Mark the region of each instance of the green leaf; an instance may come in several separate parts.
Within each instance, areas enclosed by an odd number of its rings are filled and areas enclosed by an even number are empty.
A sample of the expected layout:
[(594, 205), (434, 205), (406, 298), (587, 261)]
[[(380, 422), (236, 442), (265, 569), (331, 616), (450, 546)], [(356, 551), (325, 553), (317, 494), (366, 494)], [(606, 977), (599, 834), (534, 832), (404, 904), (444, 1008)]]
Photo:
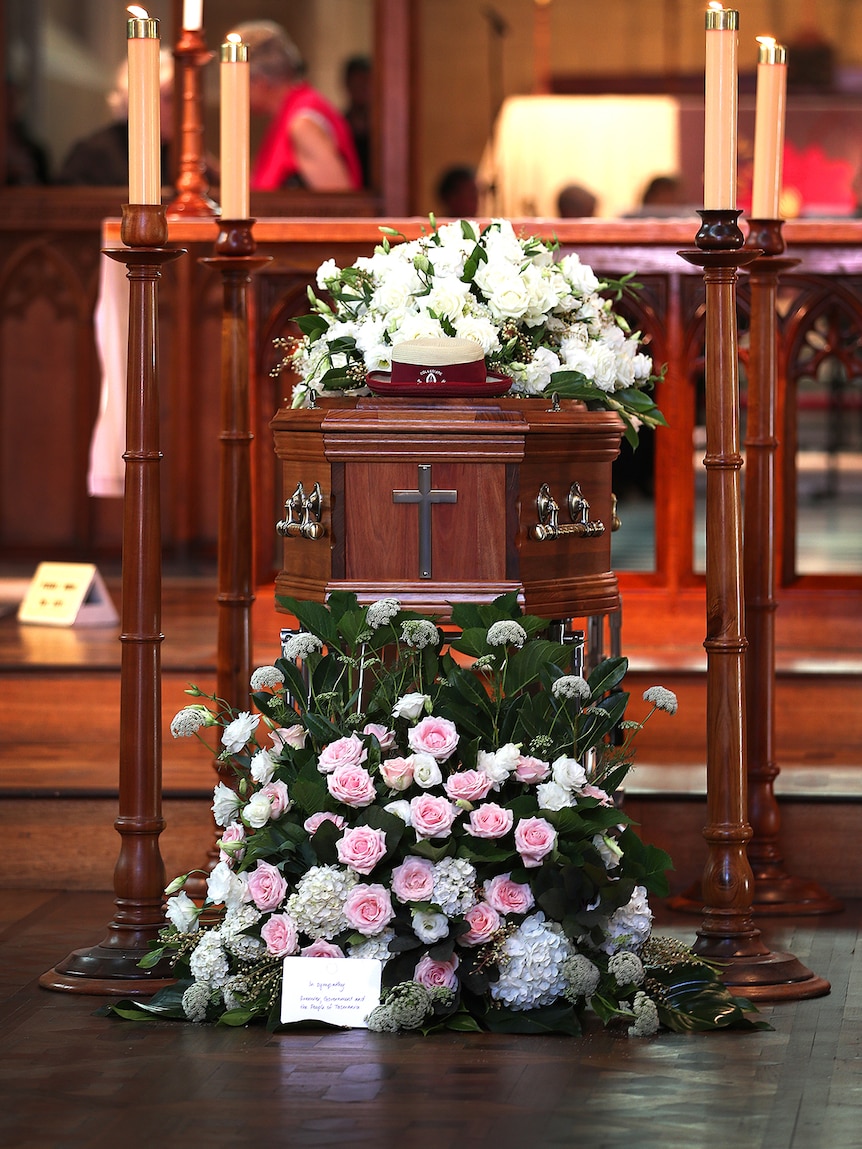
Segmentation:
[(260, 1016), (259, 1012), (253, 1009), (237, 1007), (222, 1014), (218, 1019), (217, 1024), (222, 1026), (235, 1027), (244, 1026), (255, 1019)]

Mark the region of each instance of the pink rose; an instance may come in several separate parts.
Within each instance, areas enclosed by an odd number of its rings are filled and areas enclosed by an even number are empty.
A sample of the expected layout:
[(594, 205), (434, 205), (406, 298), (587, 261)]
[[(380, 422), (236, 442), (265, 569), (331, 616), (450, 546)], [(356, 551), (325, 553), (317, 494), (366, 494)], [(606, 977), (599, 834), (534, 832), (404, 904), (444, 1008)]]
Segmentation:
[(457, 937), (459, 944), (470, 946), (482, 945), (488, 941), (500, 927), (501, 917), (497, 910), (487, 902), (479, 902), (465, 912), (464, 917), (471, 927), (469, 931)]
[(396, 757), (381, 762), (380, 771), (383, 778), (389, 788), (398, 791), (402, 791), (408, 788), (413, 782), (413, 764), (412, 759), (406, 759), (402, 757)]
[(408, 731), (408, 744), (414, 751), (431, 755), (436, 761), (444, 761), (451, 756), (456, 748), (459, 738), (457, 729), (451, 721), (441, 718), (431, 716), (423, 719)]
[(300, 956), (318, 958), (345, 958), (345, 955), (341, 947), (322, 938), (318, 938), (308, 946), (300, 949)]
[(312, 815), (303, 823), (303, 827), (309, 835), (313, 835), (322, 824), (327, 821), (331, 821), (340, 829), (344, 829), (347, 823), (344, 818), (340, 815), (325, 811), (321, 811)]
[(295, 749), (303, 749), (307, 738), (307, 732), (301, 724), (295, 724), (287, 728), (281, 728), (270, 732), (270, 739), (274, 750), (278, 755), (287, 747)]
[(271, 806), (271, 816), (273, 820), (280, 818), (285, 812), (289, 810), (292, 804), (288, 794), (287, 785), (282, 781), (272, 781), (262, 786), (259, 792), (265, 795), (269, 798)]
[(280, 906), (285, 897), (287, 890), (287, 883), (276, 867), (264, 861), (258, 861), (256, 868), (249, 874), (247, 882), (247, 893), (259, 910), (266, 911), (275, 910)]
[(489, 904), (501, 914), (522, 914), (527, 912), (534, 906), (534, 898), (529, 885), (512, 882), (509, 873), (496, 876), (492, 879), (485, 881), (483, 888), (485, 898)]
[(386, 836), (383, 831), (365, 826), (358, 826), (345, 831), (337, 843), (338, 860), (357, 873), (368, 875), (386, 854)]
[(485, 803), (471, 811), (466, 832), (475, 837), (493, 839), (500, 838), (511, 830), (513, 823), (513, 812), (495, 803)]
[(557, 833), (553, 826), (543, 818), (520, 819), (515, 831), (515, 845), (525, 867), (529, 868), (541, 866), (543, 858), (554, 849), (557, 839)]
[(459, 963), (459, 957), (455, 954), (448, 960), (443, 962), (433, 960), (426, 953), (415, 967), (413, 979), (429, 989), (440, 987), (456, 990), (458, 986), (458, 980), (455, 972)]
[(392, 890), (396, 898), (401, 902), (422, 901), (429, 901), (433, 892), (434, 882), (434, 867), (430, 860), (417, 857), (409, 857), (392, 871)]
[(362, 741), (355, 733), (347, 737), (341, 738), (325, 746), (318, 757), (318, 768), (321, 773), (329, 774), (340, 765), (358, 765), (367, 759), (367, 751)]
[(261, 929), (261, 939), (265, 942), (268, 954), (275, 957), (281, 958), (294, 954), (298, 948), (298, 939), (296, 925), (290, 915), (284, 913), (272, 915)]
[(327, 788), (334, 799), (352, 807), (364, 807), (370, 805), (375, 799), (376, 795), (372, 777), (366, 769), (360, 765), (345, 764), (335, 767), (327, 777)]
[(454, 801), (462, 800), (470, 802), (477, 801), (485, 798), (493, 785), (493, 781), (490, 776), (479, 770), (471, 769), (454, 773), (447, 778), (444, 784), (445, 793)]
[(436, 796), (426, 792), (412, 799), (410, 803), (410, 823), (416, 832), (418, 838), (440, 838), (449, 836), (453, 822), (458, 813), (457, 807), (445, 798)]
[(519, 756), (515, 770), (515, 777), (523, 783), (531, 784), (544, 781), (550, 775), (550, 764), (534, 757), (526, 756)]
[(389, 893), (382, 885), (376, 884), (367, 885), (357, 884), (350, 891), (344, 903), (343, 913), (350, 926), (367, 936), (373, 936), (382, 932), (395, 915)]
[(383, 725), (378, 723), (367, 723), (363, 729), (363, 734), (368, 735), (373, 735), (383, 750), (391, 749), (395, 743), (395, 733)]
[(225, 844), (244, 842), (246, 838), (246, 831), (244, 826), (237, 822), (232, 822), (222, 833), (219, 840), (220, 850), (220, 861), (240, 861), (244, 853), (244, 848), (237, 848), (227, 852), (224, 848)]

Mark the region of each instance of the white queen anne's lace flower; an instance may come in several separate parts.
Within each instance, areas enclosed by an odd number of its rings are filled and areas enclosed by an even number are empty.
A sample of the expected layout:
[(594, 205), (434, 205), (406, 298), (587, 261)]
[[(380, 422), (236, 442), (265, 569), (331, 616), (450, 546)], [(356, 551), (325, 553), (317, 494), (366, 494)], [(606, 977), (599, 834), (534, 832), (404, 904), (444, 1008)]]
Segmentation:
[(212, 714), (203, 706), (192, 706), (181, 709), (173, 718), (170, 727), (171, 733), (174, 738), (193, 736), (200, 728), (213, 724), (214, 720)]
[(366, 620), (368, 625), (372, 630), (376, 630), (388, 624), (399, 613), (401, 606), (399, 600), (392, 598), (383, 598), (370, 603), (366, 612)]
[(315, 635), (301, 631), (287, 639), (283, 646), (283, 657), (290, 661), (305, 659), (310, 655), (319, 652), (322, 648), (322, 640)]
[(657, 710), (662, 710), (672, 715), (676, 713), (678, 705), (677, 695), (674, 692), (666, 688), (659, 686), (654, 686), (647, 689), (643, 695), (643, 699), (655, 706)]
[(270, 665), (257, 667), (251, 676), (250, 683), (252, 691), (259, 691), (263, 689), (277, 687), (283, 685), (285, 680), (282, 672), (277, 667)]
[(591, 697), (591, 690), (588, 683), (582, 676), (572, 675), (563, 675), (552, 684), (552, 692), (555, 697), (584, 702), (588, 701)]
[(527, 633), (521, 625), (513, 620), (501, 620), (492, 624), (487, 633), (486, 642), (491, 646), (514, 646), (518, 649), (522, 648), (527, 639)]

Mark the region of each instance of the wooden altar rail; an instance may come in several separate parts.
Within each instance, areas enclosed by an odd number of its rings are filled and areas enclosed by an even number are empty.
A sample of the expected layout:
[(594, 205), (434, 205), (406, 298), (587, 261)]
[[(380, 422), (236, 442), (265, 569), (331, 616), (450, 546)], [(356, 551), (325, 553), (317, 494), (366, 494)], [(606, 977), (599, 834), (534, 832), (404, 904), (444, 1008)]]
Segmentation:
[[(0, 396), (4, 413), (0, 437), (0, 544), (5, 561), (27, 566), (45, 558), (110, 562), (119, 558), (119, 500), (90, 500), (86, 493), (87, 452), (99, 394), (99, 375), (92, 334), (99, 248), (117, 243), (119, 220), (106, 219), (99, 234), (93, 214), (99, 199), (93, 194), (93, 208), (74, 225), (35, 209), (27, 224), (24, 198), (10, 221), (0, 221)], [(669, 365), (657, 399), (670, 424), (655, 437), (656, 569), (621, 574), (627, 635), (698, 650), (702, 641), (703, 579), (693, 567), (694, 493), (692, 446), (703, 353), (703, 283), (676, 253), (691, 244), (698, 220), (517, 220), (523, 230), (556, 237), (602, 274), (635, 272), (644, 289), (627, 311), (634, 326), (646, 333), (655, 361)], [(161, 294), (164, 542), (166, 561), (192, 570), (212, 564), (216, 552), (220, 290), (215, 278), (197, 263), (211, 251), (217, 227), (211, 220), (172, 220), (169, 240), (190, 250), (165, 276)], [(853, 575), (795, 575), (792, 563), (795, 515), (795, 386), (805, 369), (801, 354), (815, 322), (829, 330), (846, 355), (862, 334), (862, 221), (789, 221), (785, 230), (788, 253), (801, 262), (782, 282), (780, 337), (791, 383), (781, 398), (778, 459), (779, 626), (783, 641), (803, 651), (811, 639), (812, 611), (826, 627), (856, 616), (862, 577)], [(330, 218), (258, 218), (254, 229), (260, 252), (273, 260), (256, 279), (249, 312), (256, 335), (253, 366), (254, 498), (257, 579), (264, 582), (278, 568), (275, 525), (283, 510), (269, 423), (289, 387), (268, 374), (280, 357), (271, 340), (291, 330), (290, 318), (307, 311), (306, 289), (321, 261), (332, 257), (342, 266), (371, 251), (385, 222), (414, 237), (429, 225), (422, 219)], [(743, 332), (747, 321), (747, 285), (741, 284), (739, 303)]]

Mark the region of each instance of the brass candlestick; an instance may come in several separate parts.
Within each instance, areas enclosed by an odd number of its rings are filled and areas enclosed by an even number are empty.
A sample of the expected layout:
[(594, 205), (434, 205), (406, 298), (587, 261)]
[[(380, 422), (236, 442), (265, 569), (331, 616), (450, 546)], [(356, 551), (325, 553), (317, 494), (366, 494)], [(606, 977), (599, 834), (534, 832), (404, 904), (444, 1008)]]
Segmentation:
[(751, 220), (747, 246), (760, 249), (763, 254), (748, 265), (751, 294), (751, 313), (745, 477), (744, 550), (745, 619), (748, 642), (746, 684), (747, 714), (747, 767), (750, 819), (753, 835), (747, 850), (754, 877), (754, 909), (760, 914), (778, 915), (827, 913), (841, 910), (843, 905), (812, 881), (789, 876), (784, 868), (780, 842), (781, 816), (773, 785), (780, 772), (775, 759), (775, 553), (775, 459), (778, 443), (776, 435), (779, 369), (778, 356), (777, 297), (780, 275), (800, 261), (783, 257), (782, 220)]
[(762, 941), (752, 919), (752, 873), (745, 848), (752, 835), (746, 809), (744, 660), (746, 647), (743, 625), (742, 530), (740, 475), (741, 465), (739, 426), (738, 341), (736, 319), (736, 285), (738, 269), (756, 259), (760, 252), (742, 248), (736, 210), (700, 212), (704, 224), (696, 239), (698, 250), (679, 252), (686, 261), (703, 269), (706, 292), (706, 552), (707, 750), (707, 824), (702, 832), (709, 852), (702, 880), (704, 919), (693, 948), (701, 956), (723, 963), (725, 984), (755, 1000), (783, 1000), (817, 996), (829, 991), (829, 983), (815, 977), (791, 954), (772, 954)]
[(165, 966), (142, 971), (138, 964), (164, 925), (165, 871), (158, 840), (165, 824), (162, 816), (161, 743), (161, 553), (157, 301), (157, 286), (162, 266), (185, 252), (164, 247), (168, 234), (164, 208), (158, 205), (124, 205), (121, 233), (125, 248), (104, 251), (109, 257), (127, 265), (130, 284), (123, 537), (119, 789), (119, 811), (115, 826), (122, 839), (114, 875), (115, 915), (102, 942), (89, 949), (75, 951), (40, 978), (40, 985), (48, 989), (102, 995), (150, 994), (172, 981)]
[(218, 214), (218, 205), (209, 197), (203, 146), (204, 128), (202, 109), (202, 68), (214, 58), (214, 53), (206, 48), (203, 32), (199, 29), (195, 30), (183, 29), (179, 40), (174, 49), (179, 75), (179, 90), (181, 95), (180, 148), (177, 182), (177, 195), (167, 209), (168, 216), (213, 217)]

